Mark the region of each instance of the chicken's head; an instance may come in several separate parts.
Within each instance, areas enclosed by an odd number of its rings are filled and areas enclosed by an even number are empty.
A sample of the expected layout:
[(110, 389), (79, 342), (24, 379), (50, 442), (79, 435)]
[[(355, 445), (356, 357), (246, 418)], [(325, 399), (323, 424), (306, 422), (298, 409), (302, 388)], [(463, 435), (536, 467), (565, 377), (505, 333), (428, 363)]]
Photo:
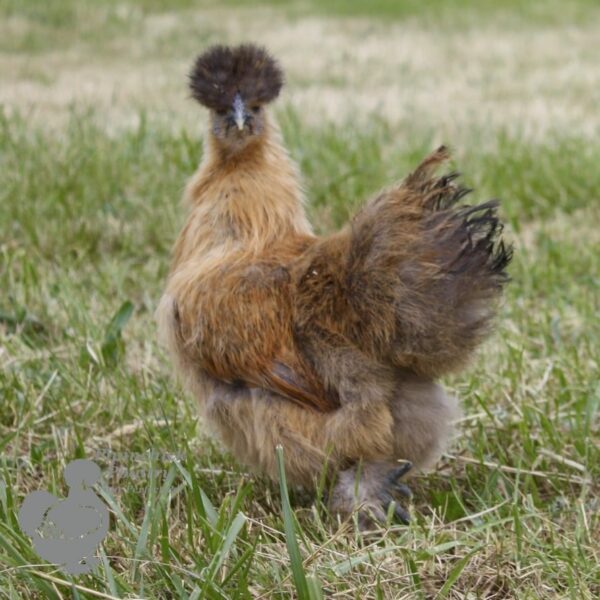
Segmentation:
[(214, 136), (226, 144), (244, 145), (248, 141), (261, 135), (266, 126), (264, 106), (277, 97), (283, 84), (283, 74), (275, 59), (263, 48), (252, 44), (243, 44), (236, 47), (230, 47), (219, 45), (211, 47), (197, 58), (190, 74), (190, 87), (193, 97), (211, 111), (211, 129)]

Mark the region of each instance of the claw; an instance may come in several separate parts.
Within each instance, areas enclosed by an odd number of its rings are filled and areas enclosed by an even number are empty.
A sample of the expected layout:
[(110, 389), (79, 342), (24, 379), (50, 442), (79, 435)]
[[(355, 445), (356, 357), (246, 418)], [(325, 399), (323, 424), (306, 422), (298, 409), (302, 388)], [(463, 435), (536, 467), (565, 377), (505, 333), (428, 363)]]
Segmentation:
[(387, 482), (394, 485), (397, 481), (399, 479), (411, 470), (413, 467), (412, 463), (407, 461), (401, 465), (393, 469), (389, 473), (386, 478)]
[(410, 515), (408, 511), (398, 504), (397, 503), (394, 509), (394, 514), (397, 519), (404, 524), (407, 525), (410, 523)]
[(384, 487), (380, 497), (387, 511), (391, 502), (394, 501), (394, 517), (404, 524), (410, 523), (410, 516), (409, 512), (393, 499), (393, 494), (396, 493), (408, 498), (412, 498), (412, 493), (409, 487), (398, 481), (412, 469), (413, 465), (409, 462), (406, 462), (401, 465), (393, 469), (386, 475)]

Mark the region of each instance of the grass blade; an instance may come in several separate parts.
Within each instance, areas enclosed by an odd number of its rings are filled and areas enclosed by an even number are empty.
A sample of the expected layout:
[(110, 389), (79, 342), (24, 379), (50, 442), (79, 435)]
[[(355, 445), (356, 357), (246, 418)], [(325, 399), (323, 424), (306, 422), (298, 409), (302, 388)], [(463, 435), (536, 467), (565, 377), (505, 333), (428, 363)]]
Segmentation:
[(310, 600), (311, 596), (306, 576), (303, 565), (299, 547), (296, 537), (296, 530), (295, 519), (291, 508), (287, 486), (284, 464), (284, 455), (282, 446), (278, 445), (276, 449), (276, 454), (280, 484), (285, 535), (288, 552), (290, 559), (292, 574), (297, 594), (300, 600)]

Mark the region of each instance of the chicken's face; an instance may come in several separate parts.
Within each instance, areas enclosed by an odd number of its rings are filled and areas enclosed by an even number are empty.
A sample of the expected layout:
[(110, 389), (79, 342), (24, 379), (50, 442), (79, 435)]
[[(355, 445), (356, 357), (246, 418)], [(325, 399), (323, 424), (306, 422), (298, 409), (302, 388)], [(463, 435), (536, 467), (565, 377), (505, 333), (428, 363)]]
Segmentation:
[(261, 135), (265, 127), (265, 112), (261, 104), (246, 101), (238, 91), (234, 97), (231, 107), (211, 110), (211, 129), (214, 136), (229, 146), (241, 147)]
[(190, 74), (190, 87), (193, 97), (211, 111), (211, 133), (228, 148), (241, 149), (264, 132), (266, 127), (265, 106), (277, 97), (283, 84), (283, 74), (278, 64), (265, 49), (251, 44), (244, 44), (236, 47), (214, 46), (198, 57)]

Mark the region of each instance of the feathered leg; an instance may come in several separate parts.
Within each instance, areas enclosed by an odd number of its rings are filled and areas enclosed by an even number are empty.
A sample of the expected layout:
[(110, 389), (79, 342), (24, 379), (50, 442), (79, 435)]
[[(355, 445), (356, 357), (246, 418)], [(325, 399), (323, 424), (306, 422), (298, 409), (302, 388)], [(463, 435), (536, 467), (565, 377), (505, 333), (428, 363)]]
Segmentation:
[(399, 502), (400, 498), (406, 499), (411, 497), (410, 489), (400, 481), (412, 468), (410, 461), (400, 464), (389, 461), (362, 461), (339, 473), (329, 501), (330, 510), (344, 518), (348, 517), (354, 512), (358, 512), (359, 527), (365, 530), (377, 522), (385, 522), (391, 502), (395, 503), (394, 516), (404, 523), (408, 523), (410, 519), (409, 513)]
[[(235, 389), (220, 383), (206, 404), (206, 416), (227, 447), (241, 463), (276, 480), (277, 472), (275, 449), (278, 444), (284, 447), (286, 475), (289, 483), (313, 490), (324, 473), (329, 481), (333, 478), (335, 482), (329, 502), (331, 512), (345, 518), (358, 510), (360, 529), (367, 529), (375, 523), (385, 521), (387, 511), (392, 500), (396, 501), (395, 517), (406, 523), (409, 518), (408, 512), (398, 503), (399, 496), (410, 497), (410, 491), (400, 480), (410, 469), (410, 462), (400, 465), (392, 460), (392, 449), (388, 451), (389, 459), (356, 461), (349, 468), (345, 450), (348, 443), (357, 452), (354, 427), (359, 420), (356, 415), (348, 416), (348, 412), (357, 409), (356, 404), (338, 409), (335, 413), (324, 414), (302, 409), (263, 390)], [(365, 448), (365, 454), (372, 452), (372, 448)]]
[[(331, 510), (345, 518), (355, 510), (359, 510), (359, 523), (364, 529), (376, 521), (384, 521), (391, 500), (396, 500), (395, 517), (406, 523), (409, 513), (396, 501), (410, 495), (408, 488), (399, 481), (410, 469), (404, 465), (413, 463), (420, 468), (428, 467), (439, 457), (451, 429), (451, 422), (458, 412), (454, 398), (446, 396), (441, 387), (429, 381), (407, 374), (396, 386), (391, 404), (384, 403), (377, 409), (371, 404), (364, 405), (357, 397), (330, 414), (303, 409), (265, 390), (242, 388), (216, 382), (205, 404), (206, 417), (227, 447), (240, 462), (277, 480), (276, 445), (283, 445), (288, 482), (312, 489), (324, 473), (329, 477), (337, 477), (329, 502)], [(390, 434), (392, 442), (385, 441)]]
[(425, 469), (433, 466), (444, 451), (452, 432), (454, 423), (460, 415), (457, 398), (446, 394), (442, 387), (431, 381), (406, 372), (397, 386), (391, 408), (394, 421), (394, 457), (411, 461), (418, 469)]
[[(431, 381), (406, 372), (397, 383), (391, 404), (391, 410), (394, 421), (393, 427), (394, 445), (393, 452), (387, 460), (358, 462), (351, 467), (340, 472), (330, 500), (330, 509), (344, 517), (358, 509), (360, 528), (368, 528), (375, 521), (384, 522), (390, 502), (396, 500), (395, 517), (404, 522), (408, 522), (408, 513), (397, 501), (411, 496), (409, 488), (399, 480), (408, 473), (412, 464), (420, 469), (432, 466), (442, 454), (452, 430), (453, 421), (458, 417), (459, 411), (456, 399), (446, 394), (441, 387)], [(397, 460), (406, 461), (399, 466)]]

